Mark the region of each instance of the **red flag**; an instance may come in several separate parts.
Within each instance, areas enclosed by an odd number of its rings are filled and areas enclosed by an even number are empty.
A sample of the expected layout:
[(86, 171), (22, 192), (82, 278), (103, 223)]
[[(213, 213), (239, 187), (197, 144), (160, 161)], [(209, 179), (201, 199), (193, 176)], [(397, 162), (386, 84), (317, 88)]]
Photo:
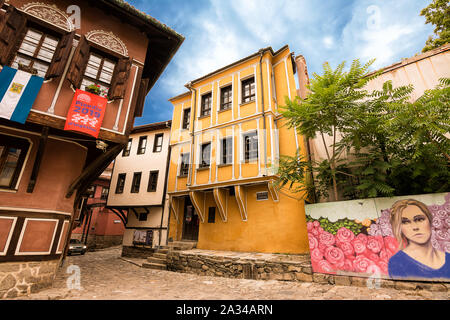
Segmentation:
[(92, 136), (96, 138), (98, 137), (103, 120), (107, 104), (107, 99), (94, 94), (77, 89), (74, 96), (71, 106), (68, 112), (64, 130), (69, 130), (81, 132)]

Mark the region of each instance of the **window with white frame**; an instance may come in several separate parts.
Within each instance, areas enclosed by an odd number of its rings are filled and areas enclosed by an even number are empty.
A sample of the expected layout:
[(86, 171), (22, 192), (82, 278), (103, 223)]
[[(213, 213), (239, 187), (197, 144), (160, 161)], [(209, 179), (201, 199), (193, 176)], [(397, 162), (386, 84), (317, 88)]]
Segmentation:
[(233, 152), (233, 144), (232, 137), (228, 137), (221, 140), (221, 164), (225, 165), (226, 164), (232, 164)]
[(210, 156), (211, 154), (211, 143), (209, 142), (201, 145), (200, 154), (200, 159), (199, 168), (202, 168), (209, 167), (211, 162)]
[(249, 133), (247, 133), (243, 134), (243, 143), (244, 151), (243, 149), (244, 161), (246, 162), (259, 159), (258, 158), (258, 138), (257, 133), (256, 131)]
[(108, 93), (113, 75), (116, 64), (116, 62), (101, 55), (96, 53), (90, 53), (89, 59), (87, 64), (81, 86), (81, 90), (86, 90), (87, 87), (91, 85), (95, 85), (99, 86), (100, 90), (100, 96), (106, 97)]

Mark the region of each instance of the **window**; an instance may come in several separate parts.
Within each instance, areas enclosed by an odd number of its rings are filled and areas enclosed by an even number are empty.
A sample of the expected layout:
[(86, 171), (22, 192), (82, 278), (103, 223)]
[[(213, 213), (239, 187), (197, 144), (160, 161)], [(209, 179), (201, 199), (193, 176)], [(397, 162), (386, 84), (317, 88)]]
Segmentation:
[(201, 109), (200, 116), (209, 116), (211, 112), (212, 98), (212, 94), (210, 93), (203, 95), (201, 99)]
[(91, 186), (87, 189), (86, 193), (87, 193), (89, 198), (94, 198), (95, 194), (95, 188), (96, 190), (95, 186)]
[(256, 195), (256, 199), (259, 201), (264, 200), (268, 200), (268, 192), (266, 191), (262, 192), (257, 192)]
[(254, 77), (242, 81), (242, 103), (245, 103), (250, 102), (255, 100), (255, 82)]
[(35, 29), (29, 28), (17, 52), (12, 64), (12, 68), (19, 69), (19, 64), (25, 66), (30, 70), (35, 69), (39, 77), (45, 77), (49, 68), (58, 45), (60, 39)]
[(147, 136), (143, 136), (139, 138), (139, 142), (137, 154), (144, 154), (146, 149), (147, 143)]
[(221, 140), (222, 148), (221, 160), (221, 164), (231, 164), (232, 162), (233, 153), (232, 144), (232, 137), (230, 137)]
[(189, 174), (189, 170), (190, 154), (188, 153), (186, 153), (181, 155), (180, 173), (180, 176), (186, 176)]
[(215, 223), (215, 207), (209, 207), (208, 214), (208, 223)]
[(157, 188), (157, 183), (158, 179), (159, 171), (151, 171), (149, 177), (148, 189), (146, 190), (149, 192), (156, 192)]
[(15, 189), (20, 173), (24, 164), (24, 161), (29, 148), (29, 143), (27, 140), (4, 135), (0, 135), (0, 188)]
[(190, 118), (191, 110), (192, 109), (188, 108), (183, 110), (183, 116), (182, 129), (189, 129), (190, 122)]
[(255, 132), (244, 134), (243, 138), (244, 140), (244, 159), (245, 161), (256, 160), (258, 157), (258, 140), (257, 133), (255, 130)]
[(147, 221), (147, 219), (148, 213), (144, 212), (145, 213), (139, 213), (138, 217), (139, 216), (138, 220), (141, 221)]
[(139, 193), (140, 186), (142, 173), (140, 172), (136, 173), (134, 173), (132, 183), (131, 189), (131, 193)]
[(124, 157), (126, 157), (130, 155), (130, 153), (132, 145), (132, 139), (129, 139), (127, 145), (124, 149), (122, 155)]
[(209, 167), (210, 165), (211, 144), (212, 143), (206, 143), (201, 145), (200, 163), (199, 166), (201, 168)]
[(109, 187), (102, 187), (101, 200), (107, 200), (109, 193)]
[(100, 95), (106, 97), (109, 91), (116, 63), (110, 59), (108, 59), (98, 54), (94, 53), (90, 53), (89, 59), (85, 70), (83, 79), (81, 85), (81, 90), (86, 90), (86, 87), (93, 84), (99, 85), (101, 90)]
[(120, 194), (123, 193), (124, 188), (125, 184), (126, 177), (126, 173), (122, 173), (118, 175), (118, 178), (116, 188), (116, 194)]
[(154, 153), (156, 152), (160, 152), (162, 151), (163, 139), (163, 134), (161, 133), (162, 134), (157, 134), (155, 135), (153, 151)]
[(221, 97), (220, 110), (226, 110), (231, 108), (232, 106), (232, 86), (228, 86), (221, 89)]

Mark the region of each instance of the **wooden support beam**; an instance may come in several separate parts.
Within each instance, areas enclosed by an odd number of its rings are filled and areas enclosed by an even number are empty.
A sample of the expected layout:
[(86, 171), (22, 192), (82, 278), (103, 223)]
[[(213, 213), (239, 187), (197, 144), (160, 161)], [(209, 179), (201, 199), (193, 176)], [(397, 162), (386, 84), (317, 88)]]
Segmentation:
[(201, 191), (190, 191), (189, 194), (191, 201), (195, 208), (197, 213), (200, 218), (201, 222), (204, 223), (205, 221), (205, 205), (204, 207), (205, 201), (205, 193)]
[(45, 126), (42, 128), (42, 132), (39, 141), (38, 149), (34, 163), (28, 186), (27, 189), (27, 193), (32, 193), (36, 184), (42, 159), (44, 155), (45, 149), (48, 139), (49, 127)]
[(242, 221), (247, 221), (247, 191), (245, 187), (240, 185), (236, 185), (238, 186), (234, 186), (235, 190), (235, 195), (241, 216)]
[(272, 180), (268, 182), (268, 189), (273, 201), (275, 202), (279, 202), (279, 196), (278, 191), (275, 186), (274, 184), (275, 182), (276, 181)]
[(218, 210), (223, 222), (227, 222), (227, 214), (228, 194), (228, 189), (224, 188), (215, 188), (213, 191), (214, 199), (216, 203)]
[(124, 225), (125, 227), (127, 224), (127, 218), (123, 212), (121, 210), (113, 208), (107, 208), (109, 209), (120, 218)]
[(136, 208), (132, 207), (131, 208), (134, 213), (136, 217), (136, 219), (140, 220), (139, 219), (139, 215), (135, 209)]
[(125, 145), (124, 144), (120, 144), (111, 148), (97, 158), (89, 165), (85, 169), (80, 175), (69, 187), (66, 194), (66, 198), (70, 198), (75, 191), (76, 190), (91, 183), (91, 181), (98, 177), (106, 168), (116, 157), (122, 150)]
[(178, 224), (179, 220), (179, 200), (178, 198), (173, 196), (169, 196), (169, 199), (171, 210), (173, 213)]

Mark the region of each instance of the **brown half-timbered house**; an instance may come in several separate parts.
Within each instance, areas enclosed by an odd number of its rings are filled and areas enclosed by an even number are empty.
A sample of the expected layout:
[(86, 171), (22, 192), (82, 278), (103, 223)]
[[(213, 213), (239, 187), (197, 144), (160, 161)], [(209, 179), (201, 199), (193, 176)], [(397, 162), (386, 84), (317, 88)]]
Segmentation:
[[(2, 109), (7, 103), (0, 98), (0, 298), (25, 294), (51, 284), (55, 273), (63, 257), (71, 231), (83, 215), (83, 196), (88, 187), (120, 152), (128, 141), (135, 117), (142, 116), (145, 97), (185, 39), (173, 30), (121, 0), (76, 1), (62, 0), (41, 0), (37, 2), (29, 0), (0, 0), (0, 74), (9, 70), (43, 79), (36, 97), (27, 94), (28, 85), (20, 87), (16, 93), (24, 90), (20, 101), (33, 99), (31, 108), (24, 123), (16, 122), (13, 117), (1, 117)], [(100, 88), (99, 94), (107, 101), (97, 138), (81, 132), (64, 129), (77, 90), (87, 91), (93, 84)], [(14, 78), (9, 87), (2, 83), (8, 93), (15, 90)]]

